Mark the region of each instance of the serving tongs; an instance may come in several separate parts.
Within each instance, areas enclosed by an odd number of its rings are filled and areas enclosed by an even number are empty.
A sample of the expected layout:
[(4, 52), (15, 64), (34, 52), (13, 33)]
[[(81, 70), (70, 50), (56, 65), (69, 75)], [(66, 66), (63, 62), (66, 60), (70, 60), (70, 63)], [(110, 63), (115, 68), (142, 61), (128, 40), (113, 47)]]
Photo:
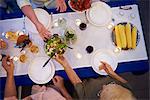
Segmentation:
[(46, 61), (42, 67), (43, 69), (51, 59), (55, 54), (54, 52), (53, 55), (51, 55), (49, 59)]

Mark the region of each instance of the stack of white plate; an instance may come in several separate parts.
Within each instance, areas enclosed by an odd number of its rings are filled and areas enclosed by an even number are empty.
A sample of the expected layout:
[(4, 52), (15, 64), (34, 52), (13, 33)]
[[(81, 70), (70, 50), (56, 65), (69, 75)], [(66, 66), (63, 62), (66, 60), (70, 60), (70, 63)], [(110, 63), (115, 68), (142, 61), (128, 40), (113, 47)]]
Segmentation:
[(95, 25), (96, 26), (105, 26), (109, 24), (111, 22), (112, 18), (112, 12), (110, 6), (103, 2), (99, 1), (100, 2), (95, 2), (91, 4), (91, 8), (87, 10), (87, 18), (91, 24)]
[[(35, 8), (37, 9), (34, 9), (35, 14), (40, 22), (43, 24), (46, 29), (52, 28), (51, 27), (51, 19), (49, 13), (43, 9), (39, 8)], [(28, 17), (25, 17), (25, 26), (28, 32), (37, 33), (38, 33), (38, 32), (35, 26), (32, 22)]]
[(43, 67), (44, 63), (50, 58), (47, 57), (36, 57), (36, 58), (32, 60), (30, 64), (29, 63), (28, 74), (29, 76), (32, 81), (38, 84), (44, 84), (50, 81), (53, 77), (55, 73), (55, 68), (53, 63), (51, 62), (53, 61), (49, 61), (45, 67)]

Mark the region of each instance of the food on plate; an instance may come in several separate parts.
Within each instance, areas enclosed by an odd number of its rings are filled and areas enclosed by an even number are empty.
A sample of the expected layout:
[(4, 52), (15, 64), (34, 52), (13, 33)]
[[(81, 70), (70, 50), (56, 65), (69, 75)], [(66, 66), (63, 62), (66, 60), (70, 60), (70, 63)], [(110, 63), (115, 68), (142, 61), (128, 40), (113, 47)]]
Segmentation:
[(20, 47), (18, 48), (23, 48), (27, 46), (29, 46), (30, 47), (32, 43), (31, 40), (30, 40), (28, 35), (20, 35), (17, 40), (16, 46)]
[(33, 53), (38, 53), (39, 51), (39, 50), (38, 46), (34, 45), (33, 44), (30, 48), (30, 51)]
[(6, 32), (6, 33), (5, 37), (12, 41), (16, 41), (18, 37), (18, 36), (15, 32), (10, 31)]
[(65, 31), (64, 39), (67, 44), (74, 44), (76, 42), (77, 38), (77, 37), (75, 32), (76, 31), (71, 28), (67, 28)]
[(127, 44), (125, 31), (125, 26), (120, 24), (118, 26), (121, 40), (122, 48), (126, 48)]
[(139, 37), (137, 28), (130, 23), (119, 23), (118, 25), (114, 27), (113, 33), (114, 35), (113, 40), (118, 48), (125, 50), (130, 49), (135, 49), (139, 41), (137, 40), (141, 38)]
[(22, 56), (21, 54), (19, 58), (20, 62), (25, 63), (27, 59), (27, 56), (24, 54), (22, 54)]
[(133, 27), (132, 32), (132, 48), (135, 49), (136, 47), (136, 41), (137, 37), (136, 39), (137, 35), (137, 28), (135, 27)]
[(7, 44), (4, 40), (0, 39), (0, 49), (6, 49), (7, 48)]
[(120, 36), (120, 32), (119, 31), (118, 26), (115, 26), (115, 30), (116, 42), (118, 48), (122, 48)]
[(127, 48), (132, 48), (132, 44), (131, 33), (131, 27), (130, 23), (127, 23), (125, 26), (126, 33), (127, 43)]
[(46, 43), (45, 47), (45, 51), (48, 56), (53, 57), (57, 54), (61, 55), (64, 54), (65, 51), (67, 47), (66, 42), (65, 44), (61, 37), (57, 34), (55, 34), (49, 39), (48, 40)]
[(70, 0), (70, 4), (72, 8), (78, 11), (83, 11), (90, 8), (91, 6), (91, 2), (90, 1), (92, 0)]

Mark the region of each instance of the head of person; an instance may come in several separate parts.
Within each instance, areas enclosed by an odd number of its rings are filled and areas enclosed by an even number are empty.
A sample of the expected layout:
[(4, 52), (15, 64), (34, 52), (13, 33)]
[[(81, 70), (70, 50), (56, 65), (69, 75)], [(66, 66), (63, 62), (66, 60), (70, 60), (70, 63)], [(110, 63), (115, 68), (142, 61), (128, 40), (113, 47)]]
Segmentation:
[(131, 91), (126, 88), (122, 87), (121, 85), (115, 84), (107, 84), (109, 85), (104, 85), (100, 95), (100, 100), (136, 100)]

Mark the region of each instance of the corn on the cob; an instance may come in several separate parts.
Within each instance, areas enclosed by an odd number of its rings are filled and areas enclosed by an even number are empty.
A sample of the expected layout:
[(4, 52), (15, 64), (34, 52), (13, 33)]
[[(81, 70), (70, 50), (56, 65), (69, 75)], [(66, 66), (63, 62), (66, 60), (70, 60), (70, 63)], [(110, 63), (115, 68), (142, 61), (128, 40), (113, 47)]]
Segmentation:
[(121, 42), (122, 48), (126, 48), (127, 45), (125, 32), (125, 26), (123, 25), (118, 25), (120, 37), (121, 38)]
[(136, 48), (136, 44), (137, 34), (137, 28), (135, 27), (133, 27), (132, 32), (132, 48), (135, 49)]
[(124, 33), (126, 33), (127, 43), (127, 48), (132, 48), (132, 44), (131, 31), (131, 26), (128, 22), (125, 27), (126, 32)]
[(119, 31), (118, 26), (115, 26), (115, 33), (116, 43), (118, 48), (122, 48), (121, 43), (120, 35)]

